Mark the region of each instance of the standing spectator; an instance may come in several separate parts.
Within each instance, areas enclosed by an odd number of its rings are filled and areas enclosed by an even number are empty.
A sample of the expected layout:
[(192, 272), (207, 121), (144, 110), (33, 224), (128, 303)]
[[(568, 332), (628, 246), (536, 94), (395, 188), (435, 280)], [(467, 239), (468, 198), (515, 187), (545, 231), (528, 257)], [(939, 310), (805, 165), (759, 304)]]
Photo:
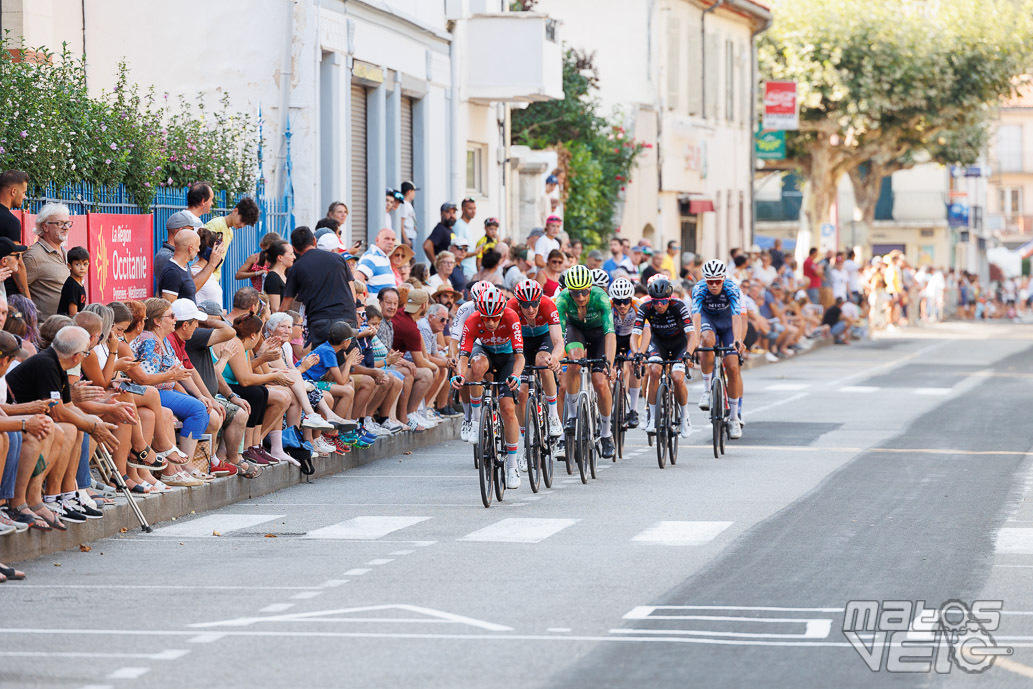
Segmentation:
[(191, 275), (188, 265), (198, 254), (200, 243), (199, 235), (193, 229), (177, 232), (174, 243), (175, 253), (163, 270), (158, 282), (158, 294), (171, 303), (181, 298), (196, 301), (196, 289), (194, 280)]
[(506, 289), (511, 291), (515, 291), (516, 285), (534, 273), (534, 267), (528, 260), (528, 249), (522, 246), (515, 248), (512, 252), (512, 263), (503, 270), (503, 283)]
[(62, 289), (58, 307), (58, 314), (74, 316), (85, 308), (87, 301), (87, 295), (83, 283), (89, 270), (90, 256), (86, 249), (77, 245), (67, 252), (67, 262), (70, 274)]
[[(210, 220), (204, 227), (215, 235), (215, 246), (222, 244), (223, 257), (228, 250), (232, 242), (235, 229), (255, 225), (259, 217), (259, 209), (256, 202), (249, 197), (242, 197), (237, 203), (234, 208), (228, 215)], [(221, 272), (222, 268), (221, 259), (214, 268), (206, 282), (195, 283), (200, 300), (212, 299), (222, 304)], [(211, 260), (207, 255), (205, 259), (211, 264)]]
[(771, 260), (771, 264), (778, 272), (782, 267), (785, 261), (784, 254), (782, 250), (782, 239), (775, 239), (773, 247), (769, 252)]
[(677, 241), (672, 240), (667, 243), (666, 251), (662, 258), (662, 262), (661, 269), (668, 271), (668, 277), (674, 278), (678, 274), (675, 265), (675, 258), (680, 251), (680, 247)]
[(538, 238), (534, 245), (534, 262), (536, 267), (541, 268), (545, 268), (549, 257), (552, 251), (556, 250), (560, 250), (561, 246), (557, 238), (560, 232), (562, 224), (562, 220), (558, 216), (552, 215), (547, 218), (545, 228), (545, 232), (542, 236)]
[(396, 245), (396, 235), (390, 227), (379, 230), (374, 243), (361, 257), (358, 264), (356, 277), (367, 285), (368, 292), (372, 295), (376, 295), (382, 289), (396, 286), (396, 280), (391, 264), (390, 256)]
[(649, 279), (655, 275), (662, 274), (663, 256), (659, 251), (650, 257), (650, 263), (643, 270), (641, 274), (641, 282), (644, 284), (648, 284)]
[(630, 247), (630, 259), (631, 269), (629, 272), (629, 279), (634, 281), (639, 279), (639, 276), (643, 268), (643, 264), (648, 260), (645, 252), (645, 248), (638, 245)]
[[(193, 214), (187, 211), (180, 211), (171, 215), (166, 222), (167, 239), (155, 254), (153, 268), (155, 293), (158, 293), (158, 281), (166, 265), (173, 256), (175, 249), (174, 243), (175, 237), (182, 229), (189, 228), (198, 230), (203, 226)], [(237, 279), (243, 279), (240, 275), (238, 270)]]
[[(0, 275), (8, 273), (13, 276), (24, 272), (22, 265), (23, 257), (27, 247), (16, 241), (11, 240), (5, 236), (0, 236)], [(6, 300), (7, 294), (4, 286), (0, 286), (0, 292), (4, 292), (3, 296)], [(10, 293), (10, 296), (18, 296), (20, 292), (17, 291)]]
[(765, 288), (769, 287), (778, 276), (778, 272), (773, 264), (770, 252), (765, 252), (761, 254), (761, 259), (759, 263), (754, 265), (752, 269), (752, 274)]
[(329, 205), (326, 217), (336, 220), (339, 226), (343, 228), (349, 213), (347, 205), (339, 201), (334, 201)]
[(629, 275), (635, 271), (630, 258), (625, 254), (624, 245), (620, 238), (614, 236), (610, 241), (610, 250), (611, 256), (603, 265), (603, 269), (606, 270), (612, 281), (615, 273), (619, 269), (624, 269)]
[(417, 235), (417, 227), (416, 216), (413, 203), (417, 189), (411, 181), (402, 182), (401, 189), (401, 193), (403, 197), (400, 215), (400, 220), (402, 236), (402, 240), (410, 249), (414, 248)]
[(560, 287), (559, 280), (561, 274), (564, 269), (565, 262), (565, 258), (562, 252), (557, 249), (550, 252), (545, 268), (538, 271), (537, 276), (537, 281), (542, 285), (544, 294), (551, 298), (558, 292)]
[(545, 191), (544, 195), (540, 196), (537, 202), (537, 220), (543, 224), (547, 224), (547, 218), (553, 214), (553, 206), (551, 202), (552, 196), (557, 188), (559, 181), (555, 174), (551, 174), (547, 176), (545, 183)]
[(836, 254), (834, 261), (830, 268), (829, 275), (833, 297), (835, 299), (841, 299), (845, 302), (848, 298), (849, 286), (849, 275), (844, 266), (845, 260), (842, 252)]
[[(9, 238), (15, 245), (20, 245), (22, 240), (22, 230), (21, 223), (11, 211), (22, 207), (29, 179), (27, 173), (19, 170), (9, 170), (0, 175), (0, 236)], [(21, 293), (29, 297), (25, 269), (22, 265), (19, 270), (5, 281), (6, 294), (14, 294)]]
[(265, 278), (264, 289), (269, 298), (270, 307), (271, 311), (279, 311), (282, 297), (286, 286), (288, 270), (293, 266), (296, 257), (292, 246), (283, 240), (273, 243), (264, 253), (263, 262), (267, 262), (272, 266)]
[(475, 255), (478, 271), (482, 268), (481, 264), (484, 254), (494, 249), (497, 245), (499, 241), (498, 235), (499, 223), (498, 218), (490, 217), (484, 221), (484, 234), (478, 241), (475, 247)]
[(603, 255), (601, 251), (597, 250), (591, 250), (585, 259), (584, 263), (590, 270), (599, 269), (603, 266)]
[(390, 188), (386, 188), (386, 200), (384, 224), (383, 227), (388, 228), (394, 228), (394, 222), (391, 214), (400, 206), (404, 198), (400, 192)]
[(473, 276), (472, 282), (487, 281), (493, 284), (502, 284), (503, 280), (502, 273), (500, 268), (501, 256), (497, 251), (490, 250), (485, 253), (481, 262), (481, 270)]
[(860, 277), (860, 266), (856, 259), (856, 255), (854, 250), (850, 250), (843, 264), (843, 268), (847, 272), (848, 278), (848, 290), (851, 302), (859, 305), (862, 301), (862, 291)]
[[(473, 222), (476, 215), (476, 201), (468, 196), (461, 201), (461, 216), (456, 222), (454, 228), (455, 240), (465, 240), (468, 250), (476, 246), (483, 233), (482, 229), (475, 226)], [(463, 259), (462, 263), (464, 275), (472, 275), (477, 271), (476, 260), (472, 253), (467, 258)]]
[(68, 207), (59, 203), (49, 203), (41, 210), (35, 219), (35, 233), (40, 239), (25, 252), (24, 259), (27, 283), (42, 320), (56, 313), (62, 289), (69, 275), (65, 251), (62, 244), (66, 240), (72, 225)]
[[(584, 251), (583, 242), (579, 239), (573, 239), (569, 245), (569, 251), (574, 258), (576, 263), (582, 263), (582, 255)], [(601, 252), (600, 254), (600, 260), (601, 258)]]
[(811, 246), (808, 256), (804, 261), (803, 270), (804, 277), (807, 281), (806, 289), (809, 300), (813, 303), (819, 303), (820, 297), (820, 290), (822, 282), (821, 269), (816, 260), (818, 256), (818, 249)]
[(196, 223), (192, 226), (196, 229), (202, 224), (201, 216), (209, 214), (214, 201), (214, 191), (210, 184), (206, 182), (197, 182), (189, 186), (186, 199), (187, 207), (185, 211)]
[(306, 226), (295, 228), (291, 235), (291, 244), (297, 257), (288, 275), (279, 311), (288, 311), (295, 299), (305, 304), (305, 316), (308, 327), (308, 343), (319, 344), (326, 341), (330, 325), (335, 321), (343, 319), (354, 325), (356, 321), (356, 307), (350, 283), (354, 279), (347, 261), (340, 255), (316, 249), (313, 232)]
[(434, 228), (423, 244), (425, 255), (430, 262), (434, 263), (438, 253), (448, 250), (451, 245), (453, 237), (453, 228), (456, 223), (456, 204), (447, 201), (440, 208), (440, 221)]
[(424, 315), (428, 307), (429, 295), (424, 289), (413, 289), (409, 293), (404, 310), (398, 309), (392, 320), (394, 334), (393, 349), (402, 352), (412, 362), (414, 379), (406, 410), (410, 430), (414, 430), (413, 424), (427, 428), (435, 425), (433, 420), (425, 417), (417, 410), (430, 390), (433, 380), (437, 374), (437, 367), (425, 356), (423, 340), (416, 321)]

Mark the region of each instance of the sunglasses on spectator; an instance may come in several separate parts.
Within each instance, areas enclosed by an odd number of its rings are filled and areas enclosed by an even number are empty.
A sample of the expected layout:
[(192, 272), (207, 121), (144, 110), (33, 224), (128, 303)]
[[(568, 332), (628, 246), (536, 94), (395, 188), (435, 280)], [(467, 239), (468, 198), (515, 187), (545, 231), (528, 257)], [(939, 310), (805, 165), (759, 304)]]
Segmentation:
[(563, 259), (554, 259), (547, 262), (551, 265), (561, 265), (564, 263)]
[(70, 229), (73, 225), (71, 221), (46, 221), (45, 224), (66, 229)]
[(443, 323), (447, 321), (447, 317), (441, 317), (433, 319), (438, 322)]
[(632, 298), (617, 299), (615, 298), (611, 300), (614, 305), (619, 305), (621, 306), (630, 304), (632, 302)]

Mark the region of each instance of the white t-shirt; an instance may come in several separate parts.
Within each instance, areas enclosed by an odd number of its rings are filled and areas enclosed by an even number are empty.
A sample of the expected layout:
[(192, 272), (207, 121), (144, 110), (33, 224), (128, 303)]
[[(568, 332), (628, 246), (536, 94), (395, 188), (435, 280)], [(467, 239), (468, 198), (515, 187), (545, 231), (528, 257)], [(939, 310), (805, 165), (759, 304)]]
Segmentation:
[(856, 292), (861, 292), (860, 281), (860, 272), (858, 263), (851, 259), (846, 259), (843, 264), (843, 269), (847, 272), (848, 278), (848, 288), (851, 293)]
[(853, 320), (857, 320), (861, 314), (859, 308), (854, 302), (844, 302), (841, 307), (841, 313), (843, 317)]
[(411, 203), (405, 200), (400, 207), (400, 214), (402, 229), (406, 237), (414, 242), (417, 235), (416, 217), (414, 209)]
[(833, 267), (830, 272), (830, 279), (834, 297), (846, 299), (848, 295), (847, 294), (849, 279), (847, 271), (842, 268), (837, 268)]
[(778, 275), (777, 269), (770, 265), (765, 269), (762, 264), (757, 264), (753, 269), (753, 276), (760, 281), (765, 287), (769, 287)]
[[(560, 250), (560, 244), (558, 240), (543, 234), (539, 237), (534, 246), (534, 254), (537, 256), (542, 256), (543, 260), (547, 261), (549, 254), (552, 250)], [(534, 260), (532, 256), (530, 260)]]

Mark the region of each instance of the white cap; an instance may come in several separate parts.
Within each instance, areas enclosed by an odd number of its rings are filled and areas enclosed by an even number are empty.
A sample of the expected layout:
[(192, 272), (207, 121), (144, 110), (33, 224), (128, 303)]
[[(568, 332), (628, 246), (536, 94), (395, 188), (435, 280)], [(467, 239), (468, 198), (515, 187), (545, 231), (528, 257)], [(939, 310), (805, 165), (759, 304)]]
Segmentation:
[(798, 301), (809, 298), (805, 290), (799, 290), (794, 294), (794, 299)]
[(191, 299), (179, 298), (170, 305), (177, 322), (193, 320), (206, 320), (209, 316), (198, 309), (196, 304)]
[(320, 249), (330, 251), (344, 251), (347, 247), (343, 246), (338, 236), (335, 233), (331, 232), (321, 236), (317, 243), (317, 248)]

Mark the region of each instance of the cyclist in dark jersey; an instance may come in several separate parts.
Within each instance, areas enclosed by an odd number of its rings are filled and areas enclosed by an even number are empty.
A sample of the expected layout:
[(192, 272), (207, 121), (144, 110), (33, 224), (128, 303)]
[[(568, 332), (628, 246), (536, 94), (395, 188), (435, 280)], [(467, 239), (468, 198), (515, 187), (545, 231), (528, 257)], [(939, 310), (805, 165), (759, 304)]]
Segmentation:
[[(716, 342), (726, 347), (733, 347), (741, 354), (746, 350), (742, 342), (745, 331), (744, 317), (740, 306), (741, 297), (738, 286), (726, 277), (726, 265), (718, 260), (712, 259), (703, 264), (703, 281), (696, 283), (692, 293), (694, 327), (700, 334), (700, 344), (704, 347), (714, 347)], [(730, 408), (729, 437), (736, 440), (743, 434), (739, 414), (739, 400), (743, 392), (743, 386), (738, 356), (733, 353), (725, 357), (724, 366), (728, 381), (728, 403)], [(710, 410), (710, 385), (713, 372), (713, 353), (700, 353), (700, 363), (704, 381), (704, 391), (699, 403), (701, 409)]]
[[(683, 358), (690, 348), (694, 349), (696, 338), (692, 325), (690, 310), (682, 300), (671, 298), (674, 287), (667, 277), (658, 277), (650, 282), (648, 288), (650, 299), (639, 307), (633, 334), (639, 338), (647, 321), (650, 327), (651, 335), (648, 352), (650, 362)], [(680, 434), (684, 439), (691, 435), (691, 424), (688, 411), (688, 391), (686, 383), (686, 364), (681, 362), (671, 367), (671, 376), (674, 383), (675, 397), (682, 410)], [(647, 433), (655, 432), (656, 412), (656, 398), (661, 369), (658, 364), (649, 365), (649, 378), (648, 403), (650, 407), (650, 419), (646, 429)]]
[[(619, 277), (609, 286), (609, 294), (613, 312), (613, 317), (616, 336), (616, 353), (630, 359), (639, 351), (636, 344), (632, 343), (632, 336), (639, 303), (634, 297), (634, 286), (628, 278)], [(641, 386), (641, 380), (635, 373), (636, 367), (629, 361), (624, 364), (625, 376), (628, 386), (630, 401), (627, 425), (631, 428), (636, 428), (639, 423), (637, 407)]]
[[(541, 285), (534, 280), (526, 279), (516, 285), (515, 296), (508, 301), (508, 308), (518, 314), (523, 336), (525, 361), (533, 361), (536, 366), (548, 366), (558, 373), (561, 369), (560, 361), (564, 354), (564, 344), (558, 312), (552, 299), (544, 295)], [(540, 378), (549, 413), (549, 434), (553, 437), (562, 436), (562, 426), (557, 407), (557, 386), (555, 376), (547, 374)], [(518, 419), (524, 419), (522, 412), (527, 398), (527, 385), (521, 388), (518, 404)]]

